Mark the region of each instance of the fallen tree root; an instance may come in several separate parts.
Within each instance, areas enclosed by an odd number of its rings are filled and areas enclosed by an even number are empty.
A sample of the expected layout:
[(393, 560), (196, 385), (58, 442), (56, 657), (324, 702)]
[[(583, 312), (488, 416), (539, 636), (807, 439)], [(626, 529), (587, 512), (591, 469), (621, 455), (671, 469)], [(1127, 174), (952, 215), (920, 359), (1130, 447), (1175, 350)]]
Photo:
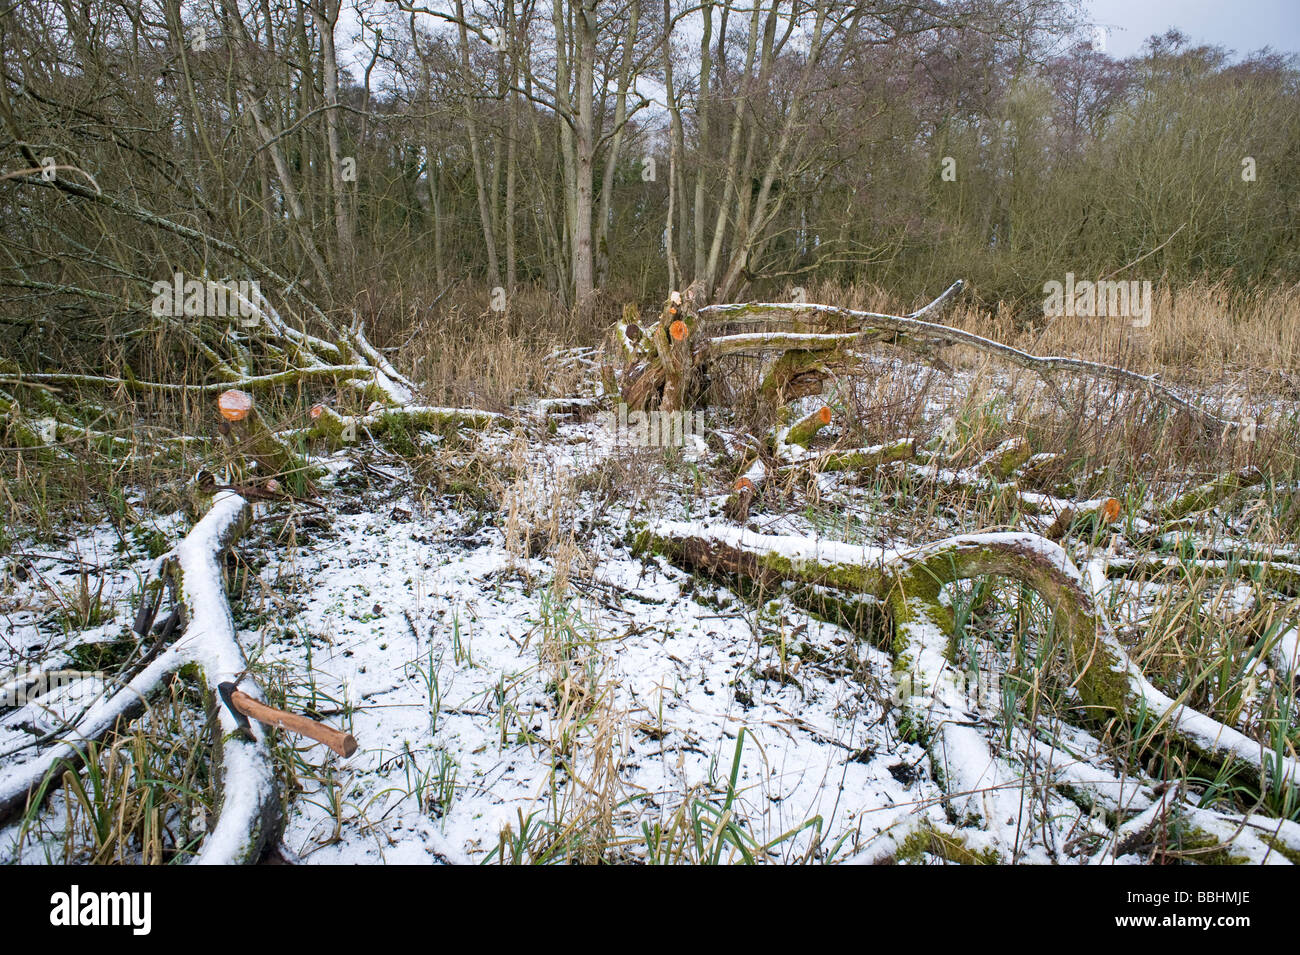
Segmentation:
[(244, 735), (232, 714), (219, 703), (218, 685), (225, 681), (246, 680), (247, 663), (237, 640), (218, 561), (248, 526), (252, 507), (240, 496), (222, 491), (215, 496), (209, 512), (159, 565), (170, 573), (187, 622), (182, 635), (119, 691), (97, 702), (53, 746), (0, 777), (0, 825), (42, 801), (61, 780), (64, 768), (80, 766), (87, 742), (98, 741), (146, 711), (148, 698), (184, 666), (199, 670), (208, 709), (215, 715), (211, 757), (219, 796), (219, 812), (193, 862), (204, 864), (255, 863), (276, 837), (281, 819), (281, 794), (267, 737)]
[(1145, 678), (1115, 637), (1081, 575), (1062, 547), (1038, 535), (1019, 533), (972, 534), (945, 539), (911, 551), (897, 551), (804, 537), (760, 535), (738, 528), (661, 521), (641, 531), (637, 548), (659, 552), (695, 570), (739, 576), (772, 588), (791, 582), (871, 595), (887, 606), (893, 621), (893, 647), (907, 729), (928, 746), (942, 785), (974, 802), (994, 832), (1018, 829), (1015, 811), (1009, 825), (1005, 811), (1021, 802), (1000, 761), (993, 759), (970, 715), (950, 646), (954, 615), (938, 598), (944, 584), (996, 575), (1016, 580), (1038, 593), (1053, 611), (1067, 669), (1088, 722), (1107, 726), (1117, 721), (1174, 739), (1204, 758), (1248, 779), (1261, 794), (1295, 785), (1300, 779), (1300, 764), (1291, 756), (1275, 753), (1256, 740), (1164, 695)]

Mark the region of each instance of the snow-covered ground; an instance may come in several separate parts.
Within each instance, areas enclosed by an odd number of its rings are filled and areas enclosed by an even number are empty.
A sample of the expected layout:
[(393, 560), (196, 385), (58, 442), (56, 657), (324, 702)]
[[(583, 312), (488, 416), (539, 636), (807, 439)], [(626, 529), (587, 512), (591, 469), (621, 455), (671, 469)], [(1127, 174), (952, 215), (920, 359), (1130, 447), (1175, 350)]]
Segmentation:
[[(645, 520), (717, 520), (726, 496), (710, 481), (689, 487), (704, 452), (690, 449), (665, 470), (662, 452), (618, 447), (600, 417), (563, 415), (541, 402), (523, 431), (485, 438), (505, 477), (484, 497), (436, 493), (399, 459), (354, 449), (327, 459), (326, 517), (258, 507), (259, 520), (236, 548), (256, 579), (243, 581), (234, 606), (238, 640), (262, 684), (282, 694), (286, 706), (352, 732), (361, 746), (350, 759), (291, 736), (294, 787), (282, 841), (282, 854), (308, 863), (504, 861), (539, 857), (639, 861), (743, 857), (737, 846), (766, 861), (845, 861), (904, 819), (968, 825), (964, 811), (1000, 814), (985, 831), (965, 830), (974, 850), (993, 832), (1023, 861), (1082, 862), (1103, 857), (1118, 821), (1152, 810), (1159, 792), (1126, 772), (1093, 736), (1062, 723), (1006, 731), (995, 708), (971, 701), (968, 730), (994, 742), (1001, 760), (987, 771), (990, 790), (945, 806), (929, 754), (901, 737), (893, 659), (866, 638), (807, 614), (780, 590), (757, 600), (632, 549), (632, 527)], [(119, 538), (109, 525), (79, 529), (62, 541), (16, 544), (0, 599), (0, 668), (70, 666), (75, 648), (127, 635), (141, 587), (160, 546), (186, 530), (182, 514), (155, 519), (156, 533)], [(837, 476), (821, 476), (827, 507), (754, 518), (763, 533), (818, 534), (861, 546), (894, 544), (886, 519)], [(39, 705), (0, 707), (0, 773), (33, 756), (32, 740), (84, 706), (96, 686), (82, 680), (42, 697)], [(21, 840), (17, 823), (0, 832), (0, 858), (36, 863), (57, 855), (57, 824)], [(1134, 587), (1085, 564), (1085, 574), (1104, 597), (1111, 587)], [(102, 580), (90, 627), (68, 622)], [(608, 495), (601, 477), (636, 480), (635, 495)], [(1251, 602), (1248, 586), (1227, 602), (1238, 611)], [(1268, 852), (1251, 843), (1241, 851), (1257, 862)], [(1294, 658), (1294, 629), (1277, 641)], [(63, 796), (55, 795), (47, 817), (57, 820)]]
[[(905, 815), (938, 803), (921, 748), (900, 741), (889, 703), (890, 658), (849, 632), (815, 619), (780, 598), (755, 607), (658, 559), (633, 556), (624, 532), (628, 510), (583, 522), (592, 495), (566, 501), (559, 521), (576, 532), (558, 582), (555, 558), (511, 554), (504, 520), (418, 494), (390, 461), (381, 472), (400, 479), (345, 504), (323, 526), (304, 529), (291, 547), (275, 546), (279, 521), (259, 526), (239, 546), (267, 587), (244, 586), (245, 600), (235, 608), (240, 640), (255, 668), (281, 682), (290, 708), (319, 713), (355, 734), (361, 749), (346, 761), (318, 744), (300, 752), (316, 776), (301, 774), (283, 840), (287, 853), (315, 862), (480, 860), (497, 850), (502, 826), (553, 821), (558, 808), (597, 798), (583, 787), (607, 768), (592, 763), (597, 748), (612, 768), (613, 826), (629, 860), (647, 855), (642, 823), (667, 827), (683, 803), (723, 804), (740, 731), (744, 730), (732, 815), (758, 846), (820, 818), (771, 850), (771, 859), (800, 857), (816, 842), (819, 857), (842, 857)], [(152, 561), (134, 544), (123, 553), (109, 529), (93, 527), (64, 546), (108, 573), (103, 599), (113, 618), (72, 638), (52, 637), (39, 577), (66, 573), (57, 561), (32, 556), (33, 575), (12, 585), (4, 631), (6, 669), (21, 656), (48, 661), (66, 647), (116, 637), (129, 627), (138, 586)], [(599, 421), (564, 427), (548, 448), (529, 452), (525, 480), (510, 488), (521, 524), (536, 521), (555, 499), (551, 486), (613, 451)], [(12, 709), (0, 723), (0, 764), (14, 765), (34, 729), (50, 729), (67, 710), (57, 709), (30, 725)], [(566, 709), (554, 684), (562, 667), (581, 685)], [(359, 469), (342, 456), (331, 463), (340, 482)], [(22, 861), (43, 859), (41, 844), (28, 840)], [(66, 694), (72, 708), (87, 686), (73, 684)], [(17, 836), (13, 826), (0, 836), (0, 850)]]

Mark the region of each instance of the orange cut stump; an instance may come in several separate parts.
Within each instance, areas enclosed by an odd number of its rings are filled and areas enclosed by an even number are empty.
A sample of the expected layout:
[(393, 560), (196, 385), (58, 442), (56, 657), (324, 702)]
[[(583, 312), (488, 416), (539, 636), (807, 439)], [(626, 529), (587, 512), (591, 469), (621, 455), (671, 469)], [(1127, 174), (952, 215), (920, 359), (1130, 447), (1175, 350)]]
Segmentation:
[(245, 392), (237, 390), (229, 390), (222, 393), (218, 399), (218, 409), (223, 418), (229, 421), (236, 422), (246, 419), (253, 409), (253, 397)]

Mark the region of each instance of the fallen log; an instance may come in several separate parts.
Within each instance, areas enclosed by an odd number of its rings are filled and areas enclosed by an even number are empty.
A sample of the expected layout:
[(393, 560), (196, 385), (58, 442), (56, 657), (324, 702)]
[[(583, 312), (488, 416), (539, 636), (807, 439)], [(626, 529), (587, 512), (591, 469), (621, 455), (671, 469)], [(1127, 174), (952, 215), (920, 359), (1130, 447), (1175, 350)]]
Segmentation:
[(1243, 422), (1224, 419), (1191, 402), (1158, 380), (1157, 376), (1142, 375), (1117, 366), (1064, 356), (1039, 356), (967, 331), (924, 320), (922, 316), (932, 316), (962, 285), (958, 282), (928, 306), (908, 316), (889, 315), (828, 305), (805, 303), (754, 303), (710, 305), (698, 310), (702, 319), (729, 321), (750, 317), (786, 316), (806, 320), (810, 315), (828, 324), (835, 322), (855, 330), (846, 332), (800, 333), (751, 333), (713, 338), (706, 342), (712, 356), (745, 352), (804, 350), (828, 350), (871, 341), (883, 341), (893, 334), (933, 345), (965, 345), (1031, 371), (1050, 383), (1061, 373), (1079, 373), (1142, 389), (1167, 406), (1182, 410), (1211, 426), (1232, 431), (1243, 427)]
[(1261, 484), (1265, 477), (1258, 469), (1250, 468), (1244, 470), (1229, 472), (1195, 487), (1156, 507), (1152, 516), (1155, 524), (1168, 525), (1198, 512), (1210, 509), (1237, 492)]
[[(1068, 680), (1080, 697), (1085, 719), (1092, 724), (1113, 725), (1115, 721), (1167, 736), (1232, 774), (1239, 773), (1262, 793), (1293, 787), (1300, 779), (1300, 763), (1165, 695), (1145, 678), (1115, 637), (1076, 566), (1059, 546), (1037, 535), (1016, 533), (962, 535), (904, 552), (805, 537), (761, 535), (737, 528), (660, 521), (639, 531), (637, 548), (659, 552), (694, 570), (739, 576), (772, 589), (789, 581), (872, 595), (890, 608), (896, 674), (906, 679), (905, 706), (909, 728), (936, 753), (936, 741), (949, 753), (958, 749), (969, 757), (986, 749), (968, 720), (958, 718), (966, 704), (952, 667), (950, 640), (953, 612), (938, 599), (943, 585), (972, 578), (996, 575), (1018, 581), (1038, 593), (1054, 613)], [(1002, 785), (998, 767), (977, 757), (956, 761), (959, 778), (971, 792), (997, 793)]]
[(829, 450), (820, 454), (784, 465), (783, 470), (806, 467), (812, 472), (833, 472), (851, 470), (872, 471), (888, 463), (911, 460), (916, 454), (916, 439), (904, 438), (868, 447)]
[(355, 442), (362, 433), (375, 439), (400, 432), (426, 431), (444, 433), (463, 427), (478, 431), (485, 431), (495, 427), (509, 427), (512, 423), (509, 418), (496, 413), (471, 409), (418, 406), (382, 407), (367, 414), (354, 416), (342, 415), (326, 405), (317, 404), (310, 411), (311, 424), (299, 433), (311, 440), (324, 440), (334, 447)]
[(1176, 556), (1160, 556), (1152, 555), (1138, 558), (1109, 558), (1106, 562), (1106, 574), (1112, 577), (1147, 578), (1170, 574), (1184, 576), (1199, 573), (1215, 577), (1248, 577), (1290, 596), (1300, 596), (1300, 564), (1235, 558), (1227, 559), (1188, 559)]

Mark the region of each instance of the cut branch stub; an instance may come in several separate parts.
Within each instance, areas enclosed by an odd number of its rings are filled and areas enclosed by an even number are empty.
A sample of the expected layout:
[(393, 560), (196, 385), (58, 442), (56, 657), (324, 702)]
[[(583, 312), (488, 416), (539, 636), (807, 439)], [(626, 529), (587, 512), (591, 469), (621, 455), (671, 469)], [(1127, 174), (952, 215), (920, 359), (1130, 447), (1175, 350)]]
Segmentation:
[(690, 325), (682, 316), (680, 292), (673, 292), (663, 310), (660, 318), (651, 335), (663, 373), (663, 387), (659, 408), (664, 411), (679, 411), (683, 409), (693, 363), (692, 348), (688, 341), (691, 331)]
[(1050, 540), (1060, 542), (1070, 531), (1090, 533), (1099, 528), (1108, 526), (1118, 519), (1122, 510), (1120, 502), (1114, 498), (1104, 498), (1075, 507), (1065, 507), (1057, 515), (1054, 521), (1043, 534)]
[[(645, 410), (656, 403), (662, 410), (680, 410), (697, 388), (699, 371), (718, 359), (729, 355), (781, 353), (764, 379), (761, 392), (768, 400), (780, 402), (817, 393), (834, 367), (853, 361), (849, 347), (887, 335), (903, 337), (898, 329), (863, 326), (862, 313), (822, 306), (803, 307), (798, 303), (711, 306), (696, 308), (705, 296), (694, 284), (684, 295), (673, 291), (655, 324), (642, 330), (632, 309), (626, 308), (615, 330), (615, 349), (623, 369), (619, 391), (630, 410)], [(781, 321), (801, 327), (806, 318), (812, 327), (841, 329), (835, 332), (773, 331), (715, 336), (699, 333), (704, 319), (720, 318), (725, 322), (755, 318)], [(961, 288), (959, 281), (931, 304), (908, 317), (882, 316), (900, 322), (917, 322), (917, 316), (933, 314)]]
[(288, 473), (299, 469), (299, 459), (269, 428), (256, 406), (252, 395), (241, 390), (231, 389), (222, 393), (217, 400), (218, 411), (223, 421), (223, 435), (229, 428), (235, 439), (237, 451), (256, 459), (269, 473)]
[(751, 504), (767, 476), (767, 468), (760, 455), (754, 458), (745, 472), (734, 482), (731, 495), (724, 506), (724, 515), (730, 519), (742, 523), (747, 520)]
[(240, 422), (246, 420), (253, 409), (254, 405), (252, 396), (246, 392), (238, 390), (227, 390), (218, 397), (218, 408), (221, 415), (225, 420), (232, 422)]
[(614, 337), (623, 368), (620, 391), (624, 403), (633, 411), (643, 411), (655, 405), (663, 411), (682, 411), (692, 388), (698, 343), (694, 341), (696, 325), (695, 297), (689, 289), (686, 295), (673, 291), (662, 308), (658, 321), (644, 329), (638, 323), (639, 316), (633, 306), (625, 306), (622, 320), (616, 326)]
[(830, 407), (825, 406), (799, 420), (790, 427), (784, 438), (784, 443), (799, 446), (806, 449), (818, 431), (830, 424), (832, 419), (832, 413)]

